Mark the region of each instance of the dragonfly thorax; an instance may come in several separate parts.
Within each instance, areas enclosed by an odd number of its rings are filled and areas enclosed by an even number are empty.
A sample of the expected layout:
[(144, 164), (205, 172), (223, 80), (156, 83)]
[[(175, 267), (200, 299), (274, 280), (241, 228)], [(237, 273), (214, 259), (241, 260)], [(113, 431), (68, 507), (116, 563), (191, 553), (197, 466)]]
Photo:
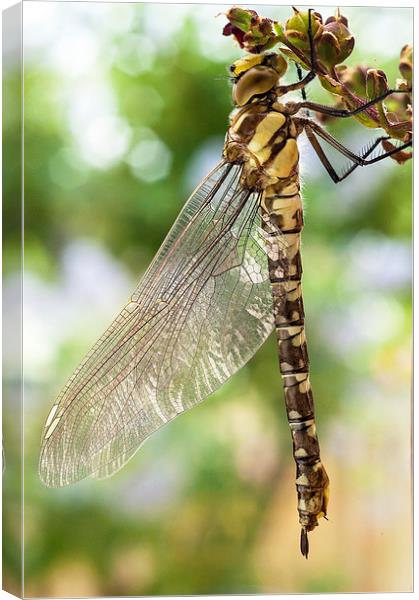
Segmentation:
[(227, 132), (224, 148), (224, 156), (228, 162), (237, 163), (244, 163), (242, 182), (247, 188), (263, 190), (270, 186), (275, 185), (282, 180), (287, 180), (298, 173), (298, 163), (299, 155), (296, 139), (301, 132), (301, 128), (291, 115), (287, 114), (286, 106), (266, 99), (258, 102), (253, 102), (233, 113), (230, 127)]

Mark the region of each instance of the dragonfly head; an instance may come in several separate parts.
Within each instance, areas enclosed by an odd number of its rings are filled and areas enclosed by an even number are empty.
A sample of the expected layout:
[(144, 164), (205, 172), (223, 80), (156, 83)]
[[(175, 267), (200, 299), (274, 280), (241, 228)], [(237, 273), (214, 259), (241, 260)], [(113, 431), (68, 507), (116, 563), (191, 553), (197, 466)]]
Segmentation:
[(259, 54), (246, 56), (236, 61), (230, 66), (233, 82), (233, 101), (236, 106), (243, 106), (251, 101), (255, 97), (260, 97), (272, 91), (278, 84), (279, 79), (283, 76), (287, 68), (287, 62), (283, 56), (273, 53)]

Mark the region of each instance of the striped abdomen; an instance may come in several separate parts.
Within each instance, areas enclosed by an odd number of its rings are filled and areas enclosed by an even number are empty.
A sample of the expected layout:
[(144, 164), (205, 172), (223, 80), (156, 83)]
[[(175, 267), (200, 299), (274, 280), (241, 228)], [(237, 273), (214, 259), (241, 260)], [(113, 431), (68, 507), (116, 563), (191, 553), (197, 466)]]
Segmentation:
[(270, 278), (272, 286), (273, 304), (281, 374), (283, 381), (287, 414), (293, 441), (293, 453), (297, 468), (296, 480), (299, 518), (301, 526), (301, 549), (304, 555), (308, 556), (308, 543), (307, 532), (312, 530), (318, 523), (319, 518), (326, 515), (328, 492), (328, 477), (320, 459), (319, 443), (316, 432), (313, 397), (309, 377), (309, 362), (306, 343), (301, 282), (302, 269), (301, 265), (300, 242), (303, 225), (303, 214), (298, 175), (298, 163), (299, 157), (296, 139), (301, 131), (296, 120), (289, 116), (283, 106), (275, 104), (254, 103), (247, 106), (234, 115), (228, 132), (224, 149), (225, 157), (232, 162), (243, 162), (243, 186), (262, 190), (261, 212), (263, 225), (266, 232)]
[(308, 555), (308, 545), (307, 532), (312, 530), (318, 523), (318, 519), (326, 515), (328, 492), (328, 477), (320, 459), (320, 452), (316, 430), (313, 397), (309, 377), (309, 361), (306, 342), (301, 284), (302, 269), (301, 265), (300, 242), (303, 225), (303, 214), (301, 198), (299, 190), (298, 163), (290, 177), (274, 186), (268, 187), (264, 194), (261, 209), (266, 229), (271, 240), (277, 236), (275, 246), (283, 248), (281, 252), (269, 253), (269, 272), (272, 286), (275, 323), (281, 374), (283, 381), (287, 414), (293, 442), (293, 453), (297, 468), (296, 479), (299, 518), (302, 529), (301, 542), (301, 549), (304, 555)]

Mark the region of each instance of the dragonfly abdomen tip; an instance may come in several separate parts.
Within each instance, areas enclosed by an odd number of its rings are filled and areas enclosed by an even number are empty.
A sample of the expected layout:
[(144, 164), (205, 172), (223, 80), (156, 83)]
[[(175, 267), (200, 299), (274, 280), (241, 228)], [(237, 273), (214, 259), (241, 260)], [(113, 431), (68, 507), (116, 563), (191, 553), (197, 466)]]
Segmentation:
[(301, 530), (300, 543), (300, 549), (303, 556), (307, 559), (308, 559), (309, 549), (309, 544), (307, 532), (306, 528), (303, 527)]

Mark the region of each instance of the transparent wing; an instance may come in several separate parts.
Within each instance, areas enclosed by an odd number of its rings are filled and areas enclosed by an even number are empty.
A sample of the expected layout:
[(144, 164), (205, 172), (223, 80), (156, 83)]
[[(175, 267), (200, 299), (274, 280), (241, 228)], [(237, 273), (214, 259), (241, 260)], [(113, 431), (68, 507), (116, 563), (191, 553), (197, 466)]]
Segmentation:
[(60, 487), (88, 476), (106, 477), (121, 468), (150, 434), (181, 413), (197, 404), (219, 387), (251, 358), (273, 328), (272, 299), (267, 263), (267, 234), (262, 231), (258, 209), (259, 197), (239, 185), (241, 167), (220, 163), (198, 187), (187, 202), (147, 272), (126, 305), (73, 374), (52, 408), (46, 422), (40, 456), (40, 477), (47, 485)]

